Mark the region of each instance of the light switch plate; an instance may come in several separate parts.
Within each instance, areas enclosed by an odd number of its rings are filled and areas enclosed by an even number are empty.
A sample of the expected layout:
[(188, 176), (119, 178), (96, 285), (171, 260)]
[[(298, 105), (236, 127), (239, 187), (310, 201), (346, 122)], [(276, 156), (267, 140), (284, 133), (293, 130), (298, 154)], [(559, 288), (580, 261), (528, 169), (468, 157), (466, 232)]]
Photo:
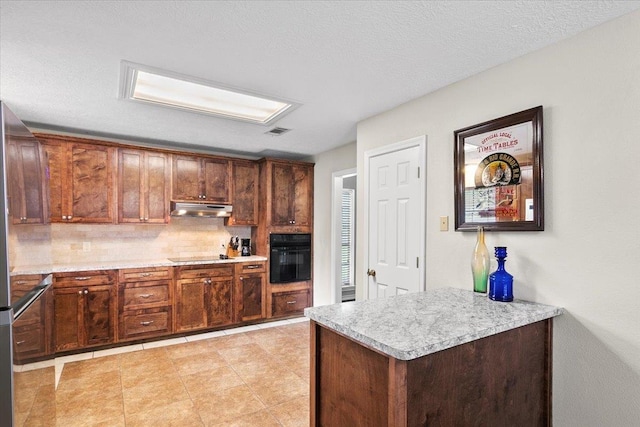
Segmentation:
[(449, 227), (449, 220), (448, 216), (441, 216), (440, 219), (440, 231), (448, 231)]

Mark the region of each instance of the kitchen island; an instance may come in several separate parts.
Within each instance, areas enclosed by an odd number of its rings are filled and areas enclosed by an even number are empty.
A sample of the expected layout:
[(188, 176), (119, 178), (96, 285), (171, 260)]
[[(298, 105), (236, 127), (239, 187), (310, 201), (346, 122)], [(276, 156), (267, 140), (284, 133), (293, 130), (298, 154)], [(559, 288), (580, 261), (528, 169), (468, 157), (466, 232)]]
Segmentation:
[(561, 308), (518, 300), (509, 303), (495, 302), (481, 294), (449, 287), (426, 292), (304, 309), (311, 321), (311, 426), (345, 426), (551, 426), (552, 318), (563, 313)]

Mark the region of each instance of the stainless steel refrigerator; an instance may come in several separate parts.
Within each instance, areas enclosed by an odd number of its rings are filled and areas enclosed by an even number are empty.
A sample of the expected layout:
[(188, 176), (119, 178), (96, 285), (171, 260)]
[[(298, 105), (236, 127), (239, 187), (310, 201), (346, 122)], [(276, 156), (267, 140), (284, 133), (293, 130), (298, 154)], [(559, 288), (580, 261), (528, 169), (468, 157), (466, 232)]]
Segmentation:
[[(51, 275), (43, 269), (42, 280), (30, 289), (12, 289), (12, 275), (16, 273), (14, 262), (30, 261), (35, 265), (51, 262), (41, 251), (35, 251), (33, 257), (46, 259), (29, 259), (30, 254), (19, 253), (18, 242), (28, 240), (28, 235), (37, 227), (48, 227), (46, 188), (46, 161), (38, 151), (39, 144), (26, 126), (0, 101), (2, 144), (0, 148), (0, 261), (0, 426), (17, 426), (15, 412), (16, 398), (21, 392), (22, 382), (16, 380), (16, 375), (21, 370), (14, 359), (16, 343), (14, 329), (14, 325), (41, 301), (42, 296), (51, 286)], [(50, 245), (50, 236), (48, 243), (45, 239), (36, 242), (36, 245)], [(32, 151), (24, 147), (33, 147)]]

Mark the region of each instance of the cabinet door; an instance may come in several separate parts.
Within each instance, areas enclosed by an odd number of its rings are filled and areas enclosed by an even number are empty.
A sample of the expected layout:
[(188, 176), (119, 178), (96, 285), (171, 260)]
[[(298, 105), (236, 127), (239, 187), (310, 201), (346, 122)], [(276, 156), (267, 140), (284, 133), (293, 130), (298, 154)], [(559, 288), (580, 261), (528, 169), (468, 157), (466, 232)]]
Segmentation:
[(170, 176), (170, 167), (169, 158), (167, 154), (149, 151), (145, 153), (145, 164), (146, 168), (144, 193), (145, 207), (145, 222), (152, 223), (169, 223), (169, 208), (170, 200), (169, 196)]
[(43, 162), (40, 145), (36, 140), (27, 141), (18, 141), (10, 143), (7, 148), (7, 165), (8, 171), (7, 178), (10, 214), (12, 220), (14, 224), (27, 223), (44, 223), (49, 220), (46, 207), (45, 184), (43, 177)]
[(292, 169), (293, 175), (294, 190), (293, 207), (293, 214), (294, 224), (298, 227), (310, 227), (312, 224), (313, 202), (313, 169), (303, 166), (294, 165)]
[(56, 351), (63, 351), (77, 349), (81, 347), (83, 341), (81, 324), (84, 318), (83, 308), (84, 308), (83, 288), (70, 287), (66, 288), (54, 289), (54, 338)]
[(60, 141), (41, 139), (47, 160), (47, 170), (49, 190), (49, 213), (51, 222), (65, 222), (70, 209), (67, 202), (66, 191), (68, 187), (67, 180), (68, 162), (67, 149), (66, 144)]
[(177, 293), (176, 297), (177, 315), (177, 331), (186, 331), (194, 329), (203, 328), (207, 326), (205, 295), (205, 288), (209, 279), (205, 278), (199, 279), (183, 279), (177, 281)]
[(239, 277), (239, 286), (241, 290), (242, 296), (240, 314), (240, 320), (244, 321), (260, 319), (264, 317), (264, 304), (265, 276), (262, 272), (257, 274), (245, 274)]
[(115, 285), (105, 285), (88, 287), (83, 289), (84, 319), (85, 345), (89, 346), (114, 342), (115, 332), (115, 304), (116, 300)]
[(129, 150), (119, 149), (118, 164), (118, 222), (123, 223), (131, 222), (138, 223), (144, 221), (143, 200), (144, 195), (143, 191), (144, 177), (144, 152), (136, 150)]
[(168, 213), (169, 205), (168, 188), (170, 177), (170, 172), (167, 155), (162, 153), (140, 150), (119, 149), (118, 186), (118, 222), (125, 223), (168, 223)]
[(258, 189), (259, 171), (258, 164), (253, 162), (232, 161), (232, 193), (231, 202), (233, 206), (232, 216), (227, 219), (227, 225), (239, 225), (258, 226)]
[(233, 277), (227, 277), (225, 278), (212, 278), (207, 286), (208, 303), (207, 308), (208, 326), (217, 326), (231, 324), (233, 321), (232, 301)]
[(272, 201), (271, 226), (288, 226), (293, 224), (294, 218), (293, 204), (295, 195), (294, 190), (294, 178), (292, 165), (287, 164), (273, 163), (272, 168), (271, 203)]
[(222, 159), (212, 159), (206, 158), (202, 160), (202, 179), (204, 200), (219, 203), (229, 203), (230, 199), (230, 161)]
[(71, 144), (71, 188), (69, 192), (71, 199), (71, 218), (67, 221), (93, 223), (114, 223), (113, 186), (113, 148), (95, 145), (77, 144)]
[(173, 155), (172, 180), (172, 200), (202, 200), (203, 196), (200, 185), (200, 163), (199, 158), (190, 156), (178, 155)]

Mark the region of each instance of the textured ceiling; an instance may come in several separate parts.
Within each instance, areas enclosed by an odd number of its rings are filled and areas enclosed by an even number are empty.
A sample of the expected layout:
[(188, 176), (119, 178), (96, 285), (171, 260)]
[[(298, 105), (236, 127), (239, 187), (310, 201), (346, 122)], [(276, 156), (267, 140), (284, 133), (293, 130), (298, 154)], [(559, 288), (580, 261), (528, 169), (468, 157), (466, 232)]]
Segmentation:
[[(345, 2), (323, 1), (215, 1), (0, 1), (0, 98), (30, 126), (185, 147), (259, 155), (287, 152), (293, 157), (316, 154), (356, 140), (356, 122), (452, 83), (558, 41), (640, 7), (640, 1), (357, 1)], [(122, 100), (118, 98), (120, 60), (125, 60), (301, 102), (302, 106), (274, 125), (293, 129), (279, 138), (263, 134), (270, 128)]]

